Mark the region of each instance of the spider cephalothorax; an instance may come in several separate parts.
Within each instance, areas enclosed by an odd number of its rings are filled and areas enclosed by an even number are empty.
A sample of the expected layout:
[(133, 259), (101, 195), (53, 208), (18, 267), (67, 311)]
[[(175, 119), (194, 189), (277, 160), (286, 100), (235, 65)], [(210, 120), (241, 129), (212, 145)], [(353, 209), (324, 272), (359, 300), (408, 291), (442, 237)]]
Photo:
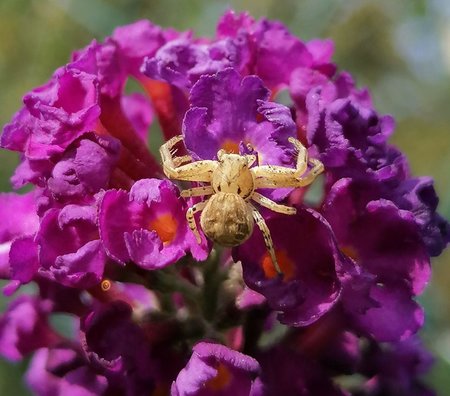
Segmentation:
[[(323, 170), (323, 164), (315, 159), (308, 159), (307, 150), (299, 141), (293, 138), (288, 139), (298, 150), (296, 169), (272, 165), (266, 165), (251, 167), (257, 159), (254, 155), (227, 154), (223, 149), (217, 153), (218, 160), (204, 160), (192, 162), (192, 158), (188, 155), (178, 157), (174, 157), (173, 147), (184, 138), (180, 136), (176, 136), (161, 146), (160, 151), (166, 176), (172, 179), (209, 183), (209, 185), (194, 187), (181, 192), (182, 197), (205, 196), (211, 196), (206, 200), (198, 203), (189, 208), (186, 214), (189, 225), (200, 244), (201, 239), (196, 225), (194, 214), (201, 211), (200, 224), (207, 237), (223, 246), (236, 246), (244, 242), (252, 233), (255, 221), (263, 234), (264, 240), (276, 270), (280, 272), (269, 230), (262, 216), (251, 202), (252, 200), (260, 205), (279, 213), (291, 215), (296, 213), (296, 209), (291, 207), (279, 204), (255, 191), (262, 188), (302, 187), (310, 184)], [(308, 171), (308, 162), (312, 167)]]

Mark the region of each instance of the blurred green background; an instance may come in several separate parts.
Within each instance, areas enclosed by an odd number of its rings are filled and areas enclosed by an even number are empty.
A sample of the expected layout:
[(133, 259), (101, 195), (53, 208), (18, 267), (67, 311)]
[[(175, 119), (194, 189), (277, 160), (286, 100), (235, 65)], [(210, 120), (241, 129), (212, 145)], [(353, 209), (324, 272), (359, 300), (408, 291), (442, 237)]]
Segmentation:
[[(368, 86), (372, 92), (377, 109), (382, 113), (391, 113), (397, 120), (398, 126), (392, 142), (397, 145), (409, 156), (413, 172), (417, 175), (432, 175), (436, 181), (436, 188), (440, 196), (440, 213), (450, 219), (450, 1), (446, 0), (238, 0), (228, 2), (215, 0), (0, 0), (0, 126), (4, 125), (20, 107), (23, 94), (32, 88), (45, 82), (57, 67), (67, 62), (72, 51), (88, 44), (93, 38), (102, 39), (116, 27), (145, 17), (162, 26), (171, 26), (179, 30), (192, 29), (199, 35), (213, 35), (217, 19), (226, 9), (247, 10), (256, 17), (265, 17), (281, 20), (297, 35), (303, 39), (332, 37), (336, 47), (335, 60), (340, 68), (350, 71), (355, 77), (359, 86)], [(421, 300), (427, 312), (427, 320), (422, 335), (436, 356), (437, 362), (433, 371), (427, 379), (442, 396), (450, 395), (450, 252), (433, 261), (434, 272), (432, 282)], [(29, 395), (21, 381), (21, 375), (26, 363), (12, 364), (0, 361), (0, 395)], [(18, 161), (14, 153), (0, 151), (0, 191), (10, 191), (9, 178)], [(2, 298), (1, 307), (7, 302)]]

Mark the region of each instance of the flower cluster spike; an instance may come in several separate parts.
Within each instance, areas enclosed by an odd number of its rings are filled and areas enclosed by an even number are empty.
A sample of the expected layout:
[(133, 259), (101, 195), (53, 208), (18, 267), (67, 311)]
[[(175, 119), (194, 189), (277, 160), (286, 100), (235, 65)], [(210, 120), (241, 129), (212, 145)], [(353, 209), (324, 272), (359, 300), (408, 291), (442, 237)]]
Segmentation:
[[(300, 41), (281, 23), (228, 11), (219, 20), (215, 37), (207, 38), (163, 28), (144, 20), (116, 29), (111, 36), (75, 52), (69, 63), (55, 71), (48, 82), (24, 95), (23, 106), (3, 129), (0, 146), (20, 153), (21, 161), (10, 181), (15, 189), (29, 184), (29, 193), (0, 193), (0, 276), (7, 281), (3, 292), (13, 300), (0, 318), (0, 354), (9, 360), (31, 359), (24, 379), (35, 395), (151, 395), (198, 396), (347, 395), (432, 395), (419, 377), (429, 369), (432, 359), (416, 335), (424, 322), (424, 311), (416, 300), (431, 278), (430, 257), (439, 255), (450, 241), (450, 225), (436, 212), (438, 201), (431, 178), (411, 176), (406, 156), (388, 141), (395, 128), (392, 116), (378, 114), (367, 90), (358, 88), (349, 74), (338, 69), (332, 60), (333, 44), (330, 40)], [(216, 161), (218, 150), (256, 158), (254, 166), (295, 168), (297, 152), (290, 142), (294, 137), (306, 147), (309, 155), (324, 164), (324, 174), (312, 184), (301, 188), (260, 189), (263, 198), (296, 208), (296, 214), (282, 214), (258, 208), (271, 234), (279, 271), (275, 269), (262, 234), (256, 227), (247, 241), (229, 250), (213, 245), (199, 228), (200, 244), (192, 232), (185, 212), (203, 198), (180, 196), (181, 183), (165, 178), (156, 147), (148, 147), (148, 130), (151, 123), (158, 123), (166, 140), (181, 134), (186, 145), (176, 156), (183, 162)], [(65, 314), (69, 333), (54, 326), (53, 316)], [(140, 92), (126, 93), (125, 86), (130, 78), (142, 86)], [(33, 293), (20, 294), (28, 283), (36, 286)], [(287, 92), (290, 102), (279, 103), (280, 93)]]

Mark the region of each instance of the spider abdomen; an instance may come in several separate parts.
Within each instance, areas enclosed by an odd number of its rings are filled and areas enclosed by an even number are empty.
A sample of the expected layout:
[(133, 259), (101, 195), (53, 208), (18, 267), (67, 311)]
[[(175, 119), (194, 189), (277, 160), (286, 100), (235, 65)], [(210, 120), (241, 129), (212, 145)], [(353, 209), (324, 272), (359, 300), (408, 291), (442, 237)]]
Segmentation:
[(254, 221), (252, 216), (252, 212), (243, 198), (236, 194), (232, 193), (217, 193), (209, 199), (201, 215), (200, 221), (202, 229), (208, 238), (223, 246), (230, 247), (239, 245), (249, 238), (253, 230)]

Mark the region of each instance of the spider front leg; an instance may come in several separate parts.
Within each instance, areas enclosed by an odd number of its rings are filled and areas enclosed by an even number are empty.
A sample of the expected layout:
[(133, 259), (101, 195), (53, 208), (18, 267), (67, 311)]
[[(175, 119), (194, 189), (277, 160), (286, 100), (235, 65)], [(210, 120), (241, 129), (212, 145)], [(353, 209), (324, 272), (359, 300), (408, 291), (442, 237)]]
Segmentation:
[(217, 166), (217, 161), (207, 160), (198, 161), (183, 165), (184, 162), (192, 160), (190, 156), (174, 157), (175, 152), (174, 147), (177, 143), (183, 140), (183, 136), (179, 135), (172, 138), (160, 147), (160, 153), (162, 160), (164, 172), (167, 178), (187, 181), (210, 182), (212, 177), (213, 172)]
[(250, 204), (248, 204), (252, 211), (252, 215), (256, 224), (262, 233), (266, 247), (268, 251), (275, 269), (278, 274), (282, 274), (282, 272), (277, 261), (274, 249), (273, 243), (270, 232), (264, 219), (254, 206)]
[[(261, 166), (251, 169), (255, 179), (255, 188), (269, 188), (292, 187), (302, 187), (311, 184), (318, 175), (323, 172), (324, 168), (322, 163), (316, 159), (312, 159), (308, 160), (308, 156), (306, 148), (296, 139), (290, 138), (289, 140), (298, 149), (297, 165), (295, 169), (280, 166), (266, 165)], [(307, 167), (308, 163), (314, 166), (307, 172)]]
[(185, 163), (192, 162), (192, 157), (189, 155), (183, 155), (185, 156), (177, 157), (173, 158), (173, 160), (175, 167), (179, 167), (181, 165)]
[(275, 212), (289, 215), (293, 215), (297, 212), (295, 208), (279, 204), (278, 204), (270, 199), (257, 192), (253, 192), (251, 199), (252, 199), (259, 204)]
[(201, 244), (201, 237), (198, 231), (197, 225), (196, 224), (194, 215), (198, 212), (202, 211), (206, 205), (207, 201), (203, 201), (196, 204), (189, 208), (188, 209), (186, 213), (186, 218), (188, 222), (188, 224), (191, 230), (195, 236), (198, 243)]

